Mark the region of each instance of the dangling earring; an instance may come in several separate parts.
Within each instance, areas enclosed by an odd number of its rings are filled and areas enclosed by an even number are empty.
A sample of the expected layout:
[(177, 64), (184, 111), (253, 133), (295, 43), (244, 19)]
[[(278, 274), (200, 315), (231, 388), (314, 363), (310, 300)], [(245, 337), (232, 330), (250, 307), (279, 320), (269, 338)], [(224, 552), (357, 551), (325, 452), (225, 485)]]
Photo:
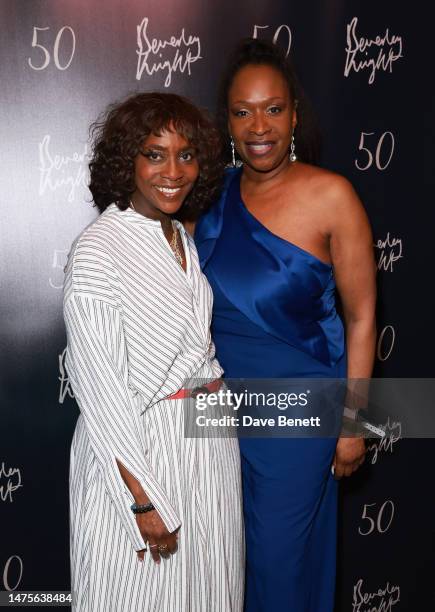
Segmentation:
[(236, 160), (235, 153), (235, 147), (233, 139), (231, 135), (230, 141), (232, 160), (232, 167), (234, 168), (238, 168), (242, 166), (242, 161), (240, 160)]
[(290, 153), (289, 158), (290, 162), (295, 162), (297, 159), (297, 157), (295, 153), (295, 146), (294, 131), (291, 138)]

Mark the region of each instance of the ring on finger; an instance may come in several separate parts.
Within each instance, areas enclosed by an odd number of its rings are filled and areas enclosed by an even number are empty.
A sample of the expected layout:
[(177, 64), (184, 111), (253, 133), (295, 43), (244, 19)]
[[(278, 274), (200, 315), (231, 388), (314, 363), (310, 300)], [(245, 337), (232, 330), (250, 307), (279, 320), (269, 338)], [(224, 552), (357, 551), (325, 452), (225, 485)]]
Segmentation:
[(166, 552), (168, 548), (168, 545), (166, 544), (162, 544), (158, 545), (158, 548), (160, 552)]

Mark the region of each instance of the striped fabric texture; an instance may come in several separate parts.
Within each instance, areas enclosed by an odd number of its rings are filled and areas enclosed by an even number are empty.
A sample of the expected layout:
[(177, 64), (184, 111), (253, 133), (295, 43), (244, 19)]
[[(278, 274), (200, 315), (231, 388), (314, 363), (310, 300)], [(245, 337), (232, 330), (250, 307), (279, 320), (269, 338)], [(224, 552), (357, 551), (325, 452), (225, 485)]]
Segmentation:
[[(68, 338), (66, 367), (80, 410), (71, 450), (70, 482), (71, 564), (72, 586), (76, 599), (73, 609), (82, 612), (125, 612), (142, 610), (164, 612), (229, 612), (242, 610), (244, 558), (238, 441), (230, 438), (192, 439), (184, 437), (184, 401), (164, 399), (179, 390), (189, 378), (218, 378), (221, 374), (210, 335), (212, 293), (200, 268), (193, 240), (178, 223), (188, 264), (186, 272), (178, 265), (158, 221), (151, 220), (130, 209), (121, 212), (114, 203), (75, 241), (68, 260), (64, 289), (64, 315)], [(134, 500), (119, 474), (116, 458), (139, 480), (170, 532), (179, 528), (179, 551), (157, 566), (147, 552), (142, 564), (135, 553), (146, 546), (129, 507)]]

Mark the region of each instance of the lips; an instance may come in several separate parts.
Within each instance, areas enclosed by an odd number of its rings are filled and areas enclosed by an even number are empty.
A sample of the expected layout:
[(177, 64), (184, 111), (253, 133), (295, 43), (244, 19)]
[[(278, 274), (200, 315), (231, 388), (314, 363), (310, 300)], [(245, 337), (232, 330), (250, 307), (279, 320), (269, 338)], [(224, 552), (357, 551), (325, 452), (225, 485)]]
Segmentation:
[(252, 154), (256, 156), (262, 156), (268, 154), (272, 149), (275, 144), (275, 141), (250, 141), (245, 143), (247, 150)]

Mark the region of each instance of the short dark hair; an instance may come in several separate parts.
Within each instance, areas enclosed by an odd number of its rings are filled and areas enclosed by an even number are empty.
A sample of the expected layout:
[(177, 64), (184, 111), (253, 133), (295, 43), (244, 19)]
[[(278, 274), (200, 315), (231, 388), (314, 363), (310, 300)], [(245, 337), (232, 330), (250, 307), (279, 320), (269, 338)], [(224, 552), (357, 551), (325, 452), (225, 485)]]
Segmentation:
[[(320, 156), (320, 132), (310, 103), (306, 96), (297, 76), (291, 61), (286, 55), (283, 49), (277, 45), (261, 39), (245, 38), (240, 41), (230, 55), (221, 82), (218, 101), (218, 124), (223, 138), (228, 135), (227, 125), (228, 121), (228, 95), (234, 78), (238, 71), (247, 65), (269, 65), (282, 74), (288, 86), (290, 97), (293, 102), (297, 101), (297, 111), (298, 121), (295, 131), (295, 135), (298, 159), (307, 163), (318, 164)], [(229, 156), (229, 146), (226, 152)]]
[(196, 150), (200, 173), (194, 187), (176, 216), (181, 219), (194, 220), (206, 210), (216, 198), (220, 190), (223, 173), (223, 164), (221, 160), (221, 140), (218, 131), (208, 117), (188, 100), (175, 94), (151, 92), (132, 95), (124, 101), (111, 105), (99, 119), (91, 125), (92, 153), (90, 164), (90, 182), (89, 187), (95, 204), (101, 213), (112, 203), (116, 203), (122, 211), (128, 207), (132, 195), (136, 188), (134, 161), (147, 137), (152, 133), (158, 135), (164, 130), (173, 128), (187, 140)]

